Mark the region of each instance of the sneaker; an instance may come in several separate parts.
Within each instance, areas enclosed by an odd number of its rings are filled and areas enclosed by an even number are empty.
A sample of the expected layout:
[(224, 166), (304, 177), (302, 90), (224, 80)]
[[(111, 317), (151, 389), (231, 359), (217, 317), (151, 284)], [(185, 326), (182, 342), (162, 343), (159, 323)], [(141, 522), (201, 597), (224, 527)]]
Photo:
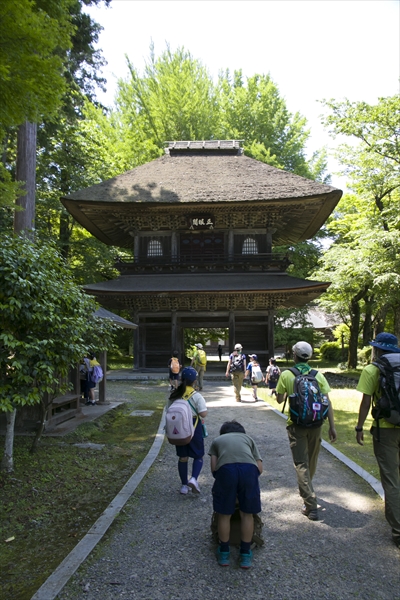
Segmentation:
[(189, 490), (189, 489), (188, 485), (182, 485), (181, 490), (180, 488), (180, 493), (185, 495), (188, 494)]
[(240, 562), (239, 564), (240, 568), (247, 569), (251, 567), (252, 565), (252, 553), (251, 550), (249, 554), (246, 554), (240, 553)]
[(219, 565), (222, 566), (229, 566), (230, 562), (229, 560), (230, 554), (230, 552), (222, 552), (218, 546), (217, 551), (217, 560)]
[(196, 493), (200, 493), (200, 489), (197, 480), (193, 477), (191, 477), (188, 483), (188, 485), (192, 490), (192, 492)]
[(309, 519), (313, 521), (317, 521), (319, 519), (318, 514), (318, 510), (316, 509), (310, 509), (308, 508), (304, 505), (301, 512), (305, 516)]

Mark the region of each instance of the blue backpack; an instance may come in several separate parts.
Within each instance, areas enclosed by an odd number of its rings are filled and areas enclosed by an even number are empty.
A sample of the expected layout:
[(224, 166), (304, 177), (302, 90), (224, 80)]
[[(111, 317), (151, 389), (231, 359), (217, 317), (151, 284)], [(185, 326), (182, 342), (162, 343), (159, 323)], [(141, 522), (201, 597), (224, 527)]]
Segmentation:
[(329, 401), (326, 395), (322, 394), (316, 376), (318, 371), (313, 369), (308, 372), (303, 374), (295, 366), (289, 369), (295, 376), (293, 393), (289, 397), (289, 410), (291, 420), (296, 424), (305, 427), (320, 427), (328, 415), (329, 405)]
[(93, 369), (90, 373), (90, 380), (96, 384), (102, 381), (104, 376), (103, 371), (100, 365), (95, 365), (94, 364)]

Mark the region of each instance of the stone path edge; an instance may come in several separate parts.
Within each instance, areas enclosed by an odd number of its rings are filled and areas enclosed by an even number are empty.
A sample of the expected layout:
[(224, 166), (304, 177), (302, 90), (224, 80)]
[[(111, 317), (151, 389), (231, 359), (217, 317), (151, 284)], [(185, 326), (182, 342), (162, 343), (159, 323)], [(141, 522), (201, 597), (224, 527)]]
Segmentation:
[[(150, 451), (135, 472), (88, 532), (43, 584), (36, 593), (32, 596), (31, 600), (54, 600), (59, 593), (104, 535), (114, 520), (136, 489), (160, 452), (164, 439), (165, 414), (164, 410), (156, 436)], [(323, 439), (321, 446), (367, 482), (383, 500), (384, 494), (381, 483), (370, 474)], [(287, 416), (264, 401), (264, 404), (276, 414), (287, 421)]]
[[(322, 439), (321, 446), (334, 456), (367, 482), (381, 498), (384, 501), (384, 491), (381, 482), (345, 455), (339, 451), (331, 444)], [(274, 413), (287, 420), (287, 416), (280, 411), (274, 408), (266, 402), (265, 403)]]
[(104, 535), (114, 520), (136, 489), (150, 468), (160, 452), (164, 439), (165, 415), (165, 408), (152, 446), (147, 455), (134, 473), (97, 520), (88, 532), (66, 557), (32, 597), (31, 600), (54, 600), (59, 593)]

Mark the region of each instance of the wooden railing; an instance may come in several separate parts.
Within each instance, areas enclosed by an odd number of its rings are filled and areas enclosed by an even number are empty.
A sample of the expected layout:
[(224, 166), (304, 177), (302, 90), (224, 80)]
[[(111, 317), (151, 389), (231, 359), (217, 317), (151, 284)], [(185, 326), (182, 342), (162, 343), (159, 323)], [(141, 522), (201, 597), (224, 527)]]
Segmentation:
[(249, 270), (261, 271), (284, 272), (290, 264), (288, 257), (284, 254), (265, 253), (257, 254), (235, 254), (228, 258), (220, 254), (205, 254), (199, 255), (182, 254), (178, 257), (150, 257), (136, 258), (129, 262), (118, 258), (115, 267), (123, 274), (131, 274), (141, 272), (198, 272), (250, 271)]

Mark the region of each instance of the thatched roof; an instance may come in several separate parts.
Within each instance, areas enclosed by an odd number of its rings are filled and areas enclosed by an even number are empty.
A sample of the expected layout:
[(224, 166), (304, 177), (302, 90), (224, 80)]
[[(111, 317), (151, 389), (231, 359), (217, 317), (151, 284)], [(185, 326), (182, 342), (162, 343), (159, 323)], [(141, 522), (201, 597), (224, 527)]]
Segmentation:
[[(223, 147), (209, 146), (194, 147), (203, 142), (192, 142), (192, 147), (186, 147), (183, 142), (176, 143), (166, 155), (106, 181), (63, 197), (62, 202), (77, 221), (105, 243), (121, 246), (132, 246), (129, 228), (132, 220), (148, 212), (173, 211), (175, 215), (184, 217), (190, 211), (237, 210), (245, 212), (252, 206), (261, 210), (265, 216), (260, 218), (260, 226), (264, 227), (268, 211), (279, 210), (287, 213), (284, 224), (278, 217), (276, 243), (284, 243), (284, 238), (292, 243), (310, 237), (317, 232), (335, 207), (342, 194), (340, 190), (270, 166), (257, 160), (244, 156), (236, 146), (227, 147), (227, 141)], [(131, 227), (132, 231), (139, 226), (135, 223)]]

